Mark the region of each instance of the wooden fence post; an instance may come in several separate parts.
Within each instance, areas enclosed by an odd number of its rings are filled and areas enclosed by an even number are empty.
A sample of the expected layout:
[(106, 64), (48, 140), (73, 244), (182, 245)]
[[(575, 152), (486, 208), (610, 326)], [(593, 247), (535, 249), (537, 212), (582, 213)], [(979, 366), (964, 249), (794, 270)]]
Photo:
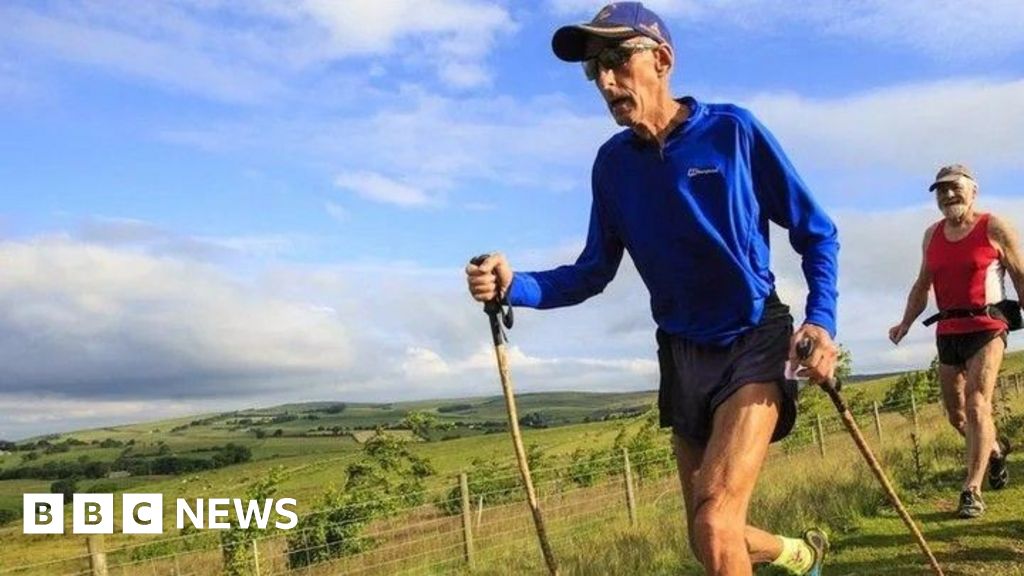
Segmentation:
[(1015, 395), (1019, 396), (1020, 394), (1020, 374), (1015, 372), (1014, 377), (1014, 383)]
[(478, 499), (477, 513), (476, 522), (476, 526), (478, 529), (481, 525), (482, 519), (482, 515), (484, 504), (484, 496), (480, 495)]
[(464, 552), (467, 565), (472, 569), (474, 566), (474, 551), (471, 521), (471, 515), (468, 482), (468, 475), (464, 472), (460, 474), (460, 487), (462, 507), (462, 518), (464, 538)]
[(820, 415), (816, 413), (815, 417), (816, 419), (816, 424), (818, 444), (821, 457), (824, 458), (826, 454), (825, 450), (824, 441), (823, 429), (820, 417)]
[(633, 478), (629, 456), (628, 449), (623, 448), (624, 466), (624, 473), (626, 490), (628, 513), (630, 525), (635, 527), (637, 524), (637, 519)]
[(103, 536), (99, 534), (87, 536), (86, 542), (90, 560), (91, 576), (108, 576), (107, 563), (103, 543)]
[(255, 574), (256, 576), (260, 576), (260, 567), (258, 549), (257, 542), (254, 538), (252, 541), (252, 554), (254, 566)]
[(879, 418), (879, 402), (870, 402), (874, 407), (874, 430), (879, 436), (879, 445), (882, 446), (882, 418)]

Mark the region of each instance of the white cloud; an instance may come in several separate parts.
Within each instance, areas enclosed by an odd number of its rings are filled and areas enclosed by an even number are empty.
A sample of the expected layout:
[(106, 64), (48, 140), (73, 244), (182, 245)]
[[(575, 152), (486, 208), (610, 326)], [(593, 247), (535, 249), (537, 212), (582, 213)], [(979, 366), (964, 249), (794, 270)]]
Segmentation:
[(167, 399), (102, 400), (94, 397), (70, 397), (63, 395), (28, 393), (9, 394), (0, 391), (0, 439), (18, 439), (31, 436), (119, 425), (149, 422), (184, 416), (190, 416), (240, 408), (237, 398), (203, 399), (194, 401)]
[[(281, 94), (283, 87), (276, 79), (255, 67), (243, 58), (232, 58), (230, 53), (222, 53), (197, 46), (186, 37), (168, 38), (161, 35), (154, 39), (129, 26), (123, 29), (114, 28), (100, 21), (88, 21), (91, 10), (73, 11), (69, 14), (45, 15), (15, 8), (0, 9), (0, 19), (5, 20), (6, 42), (27, 45), (36, 53), (48, 53), (59, 59), (103, 68), (115, 73), (138, 78), (171, 89), (237, 103), (251, 102)], [(133, 23), (148, 27), (144, 21)]]
[(453, 98), (407, 86), (397, 93), (378, 96), (378, 109), (374, 114), (309, 121), (259, 121), (254, 125), (229, 123), (191, 128), (177, 127), (160, 135), (166, 141), (220, 152), (244, 150), (279, 154), (282, 149), (308, 155), (335, 167), (347, 188), (370, 197), (406, 206), (424, 206), (465, 199), (451, 197), (454, 190), (472, 190), (471, 202), (489, 205), (500, 192), (515, 188), (558, 193), (587, 187), (589, 167), (600, 144), (618, 129), (605, 112), (589, 113), (562, 96), (540, 96), (523, 100), (511, 98)]
[(1024, 101), (1024, 80), (964, 79), (890, 87), (834, 99), (815, 99), (792, 94), (764, 94), (753, 96), (748, 105), (781, 139), (789, 151), (797, 151), (802, 160), (818, 169), (861, 171), (869, 168), (891, 173), (916, 174), (925, 182), (939, 166), (955, 161), (994, 170), (1021, 169), (1019, 160), (1024, 154), (1024, 108), (1017, 103)]
[[(873, 41), (885, 46), (905, 46), (941, 59), (962, 60), (1013, 53), (1024, 48), (1024, 38), (1020, 33), (1020, 23), (1024, 21), (1024, 4), (1015, 0), (906, 0), (898, 3), (885, 0), (859, 0), (854, 2), (834, 1), (829, 11), (817, 14), (816, 20), (829, 32), (849, 37)], [(793, 4), (791, 10), (798, 9)]]
[(411, 380), (424, 379), (431, 379), (437, 377), (445, 377), (451, 374), (451, 368), (445, 360), (436, 352), (420, 347), (411, 347), (406, 350), (406, 357), (402, 364), (401, 369), (406, 378)]
[[(330, 32), (330, 51), (335, 58), (352, 54), (397, 54), (434, 67), (442, 81), (455, 88), (472, 88), (490, 84), (491, 77), (482, 64), (483, 58), (491, 51), (498, 35), (513, 32), (516, 28), (505, 8), (493, 3), (470, 0), (393, 0), (355, 5), (318, 0), (307, 0), (299, 8)], [(425, 51), (422, 59), (417, 57), (416, 51)]]
[(314, 241), (308, 237), (295, 234), (291, 235), (283, 234), (233, 236), (194, 236), (182, 235), (147, 221), (132, 218), (101, 216), (93, 216), (83, 219), (74, 237), (85, 242), (111, 247), (130, 247), (134, 249), (142, 249), (151, 254), (178, 257), (199, 260), (218, 260), (231, 257), (266, 258), (282, 256)]
[(5, 368), (0, 378), (0, 393), (26, 392), (125, 398), (172, 398), (179, 395), (222, 396), (265, 389), (296, 378), (327, 379), (352, 362), (349, 329), (330, 316), (305, 303), (269, 297), (231, 280), (210, 266), (182, 260), (147, 255), (55, 238), (0, 244), (0, 262), (5, 272), (0, 279), (0, 332), (4, 333), (0, 359)]
[[(296, 3), (253, 2), (249, 3), (200, 2), (144, 4), (118, 1), (103, 3), (76, 2), (45, 6), (0, 6), (0, 45), (25, 49), (35, 57), (44, 56), (91, 66), (178, 91), (234, 103), (270, 102), (288, 94), (307, 72), (314, 77), (323, 65), (358, 58), (386, 56), (417, 69), (433, 67), (443, 84), (459, 90), (489, 84), (490, 77), (483, 64), (499, 35), (513, 32), (516, 27), (504, 7), (474, 0), (395, 0), (367, 3), (335, 2), (308, 0)], [(373, 69), (381, 72), (384, 68), (374, 63)]]
[(445, 52), (456, 55), (468, 55), (487, 51), (496, 33), (513, 29), (514, 25), (505, 9), (492, 3), (469, 0), (387, 0), (369, 3), (341, 3), (324, 0), (307, 0), (285, 10), (303, 13), (331, 32), (331, 49), (335, 54), (372, 53), (390, 52), (396, 49), (398, 44), (408, 37), (425, 34), (436, 35), (450, 43)]
[(440, 67), (440, 74), (441, 78), (453, 86), (459, 88), (472, 88), (478, 86), (489, 84), (491, 80), (491, 76), (483, 66), (474, 63), (454, 62), (450, 62)]
[(342, 173), (335, 178), (335, 186), (350, 191), (366, 199), (381, 203), (390, 204), (405, 208), (429, 206), (437, 202), (420, 189), (407, 185), (373, 172)]

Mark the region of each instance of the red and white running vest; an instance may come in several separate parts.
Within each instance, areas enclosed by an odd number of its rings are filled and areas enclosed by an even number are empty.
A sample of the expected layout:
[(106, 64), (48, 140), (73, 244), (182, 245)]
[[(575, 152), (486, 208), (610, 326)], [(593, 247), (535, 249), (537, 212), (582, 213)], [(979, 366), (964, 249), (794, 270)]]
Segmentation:
[[(1005, 299), (1004, 272), (997, 249), (991, 245), (988, 236), (989, 214), (979, 214), (973, 229), (961, 240), (953, 242), (945, 238), (944, 221), (936, 226), (926, 252), (926, 265), (932, 276), (937, 305), (940, 311), (955, 309), (976, 309)], [(1006, 322), (986, 316), (940, 319), (936, 334), (959, 334), (992, 330), (1007, 330)]]

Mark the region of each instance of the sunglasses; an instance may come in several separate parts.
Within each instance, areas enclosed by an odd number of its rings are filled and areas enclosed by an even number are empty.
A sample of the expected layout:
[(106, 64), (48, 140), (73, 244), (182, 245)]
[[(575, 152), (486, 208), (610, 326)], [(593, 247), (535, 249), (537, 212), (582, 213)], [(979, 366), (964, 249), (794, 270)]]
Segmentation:
[(587, 81), (593, 81), (597, 79), (601, 69), (612, 70), (616, 70), (628, 62), (635, 53), (644, 51), (657, 49), (659, 45), (651, 45), (644, 44), (640, 45), (621, 45), (604, 48), (594, 57), (583, 61), (582, 64)]

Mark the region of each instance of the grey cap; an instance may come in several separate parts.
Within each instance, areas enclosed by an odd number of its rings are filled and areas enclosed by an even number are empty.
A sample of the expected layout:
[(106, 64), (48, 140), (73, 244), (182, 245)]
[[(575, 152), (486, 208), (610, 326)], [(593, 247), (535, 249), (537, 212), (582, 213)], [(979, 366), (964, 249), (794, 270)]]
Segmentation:
[(976, 182), (971, 171), (967, 166), (960, 164), (953, 164), (941, 167), (936, 175), (935, 179), (929, 188), (929, 191), (933, 191), (942, 183), (954, 182), (958, 181), (961, 177), (966, 178), (972, 181)]

